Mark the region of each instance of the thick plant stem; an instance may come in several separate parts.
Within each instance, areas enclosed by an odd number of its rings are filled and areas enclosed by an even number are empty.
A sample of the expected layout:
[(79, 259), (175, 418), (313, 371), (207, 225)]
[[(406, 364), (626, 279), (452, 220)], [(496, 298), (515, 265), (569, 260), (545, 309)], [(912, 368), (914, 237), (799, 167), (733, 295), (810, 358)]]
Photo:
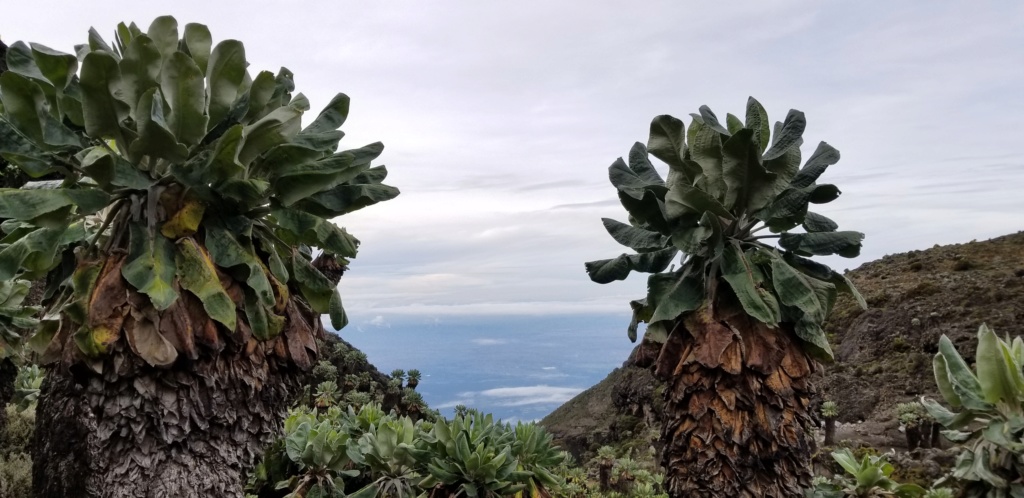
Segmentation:
[(275, 436), (297, 385), (296, 372), (281, 370), (263, 355), (247, 355), (242, 351), (197, 361), (186, 369), (154, 369), (127, 355), (121, 362), (119, 374), (106, 378), (91, 371), (70, 372), (57, 367), (48, 372), (37, 409), (37, 436), (33, 451), (33, 485), (39, 498), (76, 497), (117, 498), (126, 497), (243, 497), (244, 472)]
[(831, 446), (835, 444), (835, 440), (836, 420), (833, 416), (825, 419), (825, 427), (824, 446)]
[(4, 431), (7, 423), (5, 407), (12, 400), (14, 392), (14, 384), (18, 371), (17, 367), (8, 359), (0, 359), (0, 434)]
[(817, 366), (801, 349), (793, 332), (788, 326), (772, 329), (746, 315), (737, 304), (703, 308), (679, 318), (654, 364), (656, 375), (668, 383), (665, 393), (667, 419), (662, 432), (663, 462), (666, 472), (666, 488), (670, 496), (692, 498), (801, 498), (812, 479), (811, 458), (814, 441), (809, 429), (812, 425), (809, 408), (813, 390), (808, 378)]
[[(318, 316), (298, 301), (285, 302), (286, 320), (279, 335), (262, 341), (256, 339), (243, 313), (241, 292), (228, 275), (220, 278), (229, 297), (235, 295), (237, 326), (233, 331), (216, 324), (196, 297), (182, 292), (177, 301), (154, 319), (148, 317), (157, 313), (139, 294), (129, 292), (121, 274), (121, 257), (109, 257), (92, 292), (88, 325), (118, 331), (101, 355), (90, 356), (76, 343), (78, 324), (65, 314), (43, 358), (49, 367), (37, 407), (36, 441), (33, 447), (33, 486), (39, 498), (217, 497), (242, 498), (244, 473), (278, 435), (287, 408), (301, 391), (298, 387), (318, 355), (316, 340), (323, 333)], [(170, 364), (144, 360), (147, 346), (139, 338), (155, 334), (179, 353)]]

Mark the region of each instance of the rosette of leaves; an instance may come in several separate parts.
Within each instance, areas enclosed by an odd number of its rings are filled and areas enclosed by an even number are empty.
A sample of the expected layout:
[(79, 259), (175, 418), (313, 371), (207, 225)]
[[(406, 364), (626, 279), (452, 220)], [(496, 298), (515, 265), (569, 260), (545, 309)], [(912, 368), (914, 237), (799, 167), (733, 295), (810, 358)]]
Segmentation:
[(514, 435), (503, 426), (494, 423), (492, 415), (477, 414), (467, 418), (458, 417), (448, 422), (437, 421), (431, 433), (425, 436), (428, 459), (426, 466), (428, 474), (418, 485), (426, 491), (433, 493), (441, 492), (449, 496), (488, 497), (511, 496), (524, 489), (532, 473), (517, 470), (518, 464), (511, 447)]
[(964, 497), (1024, 496), (1024, 464), (1019, 456), (1024, 452), (1024, 342), (1019, 336), (1011, 340), (999, 338), (992, 329), (983, 324), (979, 329), (974, 372), (960, 355), (949, 338), (944, 335), (939, 340), (939, 350), (933, 361), (934, 372), (939, 391), (951, 410), (930, 399), (922, 398), (922, 404), (932, 418), (947, 429), (941, 433), (947, 438), (961, 445), (961, 451), (947, 481), (958, 481), (963, 487)]
[(408, 417), (393, 418), (388, 416), (378, 424), (372, 425), (358, 440), (358, 453), (352, 453), (353, 458), (358, 464), (366, 466), (379, 496), (398, 498), (410, 498), (420, 494), (415, 486), (423, 478), (419, 471), (421, 467), (420, 460), (424, 459), (423, 451), (416, 447), (419, 437), (419, 427)]
[(831, 400), (827, 400), (822, 403), (821, 410), (821, 415), (825, 422), (825, 433), (824, 444), (827, 446), (834, 444), (835, 432), (835, 424), (839, 414), (838, 404)]
[[(235, 444), (213, 443), (228, 468), (215, 468), (195, 480), (237, 482), (240, 462), (249, 461), (275, 425), (297, 371), (308, 371), (317, 360), (316, 337), (323, 333), (320, 314), (328, 314), (335, 329), (347, 322), (336, 285), (339, 272), (356, 255), (359, 241), (330, 219), (397, 196), (398, 189), (382, 184), (388, 170), (370, 165), (383, 151), (380, 142), (349, 150), (338, 150), (350, 98), (340, 93), (317, 115), (303, 120), (311, 104), (296, 88), (290, 70), (250, 72), (244, 45), (235, 39), (214, 43), (206, 26), (188, 23), (181, 30), (173, 17), (159, 17), (144, 31), (133, 25), (119, 24), (113, 44), (93, 30), (73, 55), (37, 44), (13, 43), (7, 54), (9, 70), (0, 76), (0, 155), (32, 177), (58, 178), (16, 190), (0, 189), (0, 218), (7, 218), (0, 250), (0, 280), (45, 278), (49, 282), (42, 321), (29, 343), (43, 363), (97, 378), (104, 396), (91, 396), (90, 404), (128, 395), (141, 414), (103, 417), (101, 431), (116, 437), (88, 438), (90, 457), (74, 463), (93, 466), (81, 472), (96, 482), (80, 485), (130, 496), (158, 487), (171, 496), (190, 481), (173, 477), (141, 479), (134, 462), (146, 462), (133, 453), (146, 437), (169, 449), (144, 451), (168, 459), (192, 459), (183, 438), (234, 438)], [(69, 452), (40, 450), (54, 460), (47, 486), (78, 485), (79, 479), (59, 479)], [(163, 400), (177, 400), (173, 407), (159, 407), (155, 395), (166, 385), (178, 385)], [(218, 402), (209, 406), (184, 399), (189, 395)], [(42, 494), (73, 495), (79, 491), (55, 488)], [(141, 378), (152, 388), (132, 389), (133, 378)], [(234, 484), (202, 484), (212, 490), (228, 489)], [(234, 402), (245, 389), (253, 403)], [(50, 424), (50, 415), (40, 412), (40, 424)], [(240, 445), (241, 430), (254, 440)], [(69, 389), (55, 396), (79, 396)], [(55, 428), (71, 422), (53, 420)], [(166, 468), (151, 462), (146, 469)]]
[[(330, 314), (335, 329), (347, 322), (336, 287), (311, 261), (313, 247), (342, 262), (355, 257), (359, 241), (328, 220), (397, 195), (397, 189), (381, 184), (387, 169), (369, 165), (383, 151), (379, 142), (354, 150), (337, 151), (350, 100), (340, 93), (305, 127), (300, 122), (310, 103), (302, 94), (295, 94), (291, 72), (248, 74), (243, 44), (230, 39), (213, 46), (207, 28), (189, 23), (180, 35), (175, 19), (161, 16), (145, 32), (122, 24), (113, 47), (92, 31), (87, 45), (78, 46), (78, 55), (61, 53), (37, 44), (14, 43), (8, 51), (9, 71), (0, 76), (2, 156), (33, 177), (56, 174), (62, 179), (50, 189), (0, 190), (0, 216), (18, 221), (0, 252), (0, 280), (22, 275), (32, 279), (55, 271), (65, 290), (53, 299), (59, 323), (44, 326), (35, 341), (47, 361), (62, 357), (67, 345), (78, 351), (65, 357), (91, 360), (126, 346), (151, 365), (167, 366), (180, 356), (195, 359), (202, 351), (222, 348), (225, 342), (274, 341), (283, 334), (290, 338), (285, 355), (306, 369), (315, 353), (316, 314)], [(84, 216), (100, 213), (105, 222), (88, 241), (72, 233)], [(61, 245), (71, 238), (82, 244), (73, 265), (62, 264)]]
[[(835, 185), (817, 183), (820, 176), (840, 159), (839, 151), (822, 141), (801, 168), (801, 148), (806, 121), (802, 112), (793, 110), (770, 131), (767, 113), (757, 100), (749, 98), (745, 123), (730, 114), (725, 127), (707, 106), (702, 106), (687, 130), (682, 120), (664, 114), (653, 119), (647, 145), (635, 143), (626, 162), (621, 157), (609, 167), (609, 177), (628, 216), (628, 224), (606, 218), (601, 221), (614, 240), (637, 252), (585, 264), (591, 280), (602, 284), (624, 279), (633, 271), (649, 273), (647, 298), (631, 302), (634, 318), (628, 329), (630, 339), (636, 341), (638, 323), (647, 323), (652, 340), (665, 337), (664, 324), (714, 301), (722, 283), (730, 288), (747, 314), (770, 327), (792, 322), (809, 353), (825, 361), (833, 357), (820, 324), (830, 311), (838, 291), (851, 292), (862, 306), (866, 306), (847, 277), (807, 258), (814, 256), (838, 255), (849, 258), (859, 256), (863, 233), (838, 230), (838, 223), (809, 209), (835, 200), (841, 193)], [(651, 154), (669, 166), (668, 178), (663, 179), (649, 159)]]
[(518, 462), (518, 470), (528, 472), (532, 475), (527, 480), (527, 487), (516, 496), (547, 496), (564, 486), (567, 482), (551, 472), (565, 461), (565, 457), (556, 445), (552, 444), (552, 436), (542, 427), (534, 423), (525, 424), (518, 421), (513, 432), (515, 437), (512, 446), (512, 454)]
[[(6, 359), (19, 359), (24, 335), (28, 331), (34, 330), (39, 323), (36, 317), (41, 308), (33, 306), (23, 306), (23, 302), (28, 295), (32, 284), (24, 280), (8, 280), (0, 282), (0, 363)], [(0, 248), (3, 243), (0, 239)]]
[(895, 468), (883, 456), (865, 455), (859, 462), (848, 447), (832, 452), (832, 457), (844, 470), (847, 474), (833, 482), (819, 479), (815, 481), (814, 486), (806, 495), (810, 498), (871, 498), (878, 497), (917, 498), (923, 496), (926, 490), (913, 483), (899, 483), (890, 478)]
[(285, 449), (287, 456), (297, 467), (299, 473), (276, 484), (276, 488), (292, 490), (286, 498), (314, 497), (319, 498), (343, 498), (347, 497), (370, 498), (376, 496), (377, 490), (374, 486), (368, 485), (349, 495), (344, 492), (344, 477), (357, 477), (361, 472), (351, 467), (350, 447), (355, 448), (356, 441), (351, 441), (347, 431), (339, 425), (310, 413), (295, 413), (285, 421)]
[(17, 405), (19, 410), (25, 410), (35, 405), (38, 399), (42, 382), (44, 378), (44, 374), (37, 365), (22, 365), (19, 369), (14, 385), (14, 396), (11, 402)]
[(324, 381), (317, 385), (315, 396), (315, 403), (318, 408), (328, 408), (334, 405), (339, 397), (340, 393), (337, 383), (333, 381)]
[(416, 389), (421, 379), (421, 372), (416, 369), (410, 369), (407, 374), (407, 387), (412, 389)]
[[(804, 162), (801, 149), (806, 121), (803, 113), (792, 109), (783, 121), (772, 125), (758, 100), (748, 99), (745, 120), (729, 114), (723, 124), (707, 106), (702, 106), (687, 128), (682, 120), (668, 115), (657, 116), (651, 123), (648, 144), (635, 143), (626, 160), (618, 159), (609, 168), (609, 178), (628, 216), (627, 221), (601, 220), (612, 238), (633, 251), (611, 259), (587, 262), (585, 268), (592, 281), (603, 284), (625, 279), (632, 271), (648, 273), (646, 297), (629, 303), (634, 313), (627, 331), (630, 339), (636, 341), (639, 323), (648, 323), (637, 363), (654, 366), (656, 374), (671, 383), (666, 391), (668, 416), (663, 435), (681, 440), (666, 440), (669, 450), (664, 454), (669, 494), (683, 496), (714, 491), (724, 495), (755, 489), (755, 494), (789, 496), (810, 484), (808, 444), (804, 443), (811, 416), (806, 400), (812, 388), (807, 380), (815, 361), (832, 361), (832, 352), (822, 327), (840, 291), (851, 293), (863, 307), (867, 305), (847, 277), (809, 258), (834, 255), (851, 258), (859, 255), (863, 233), (838, 230), (838, 223), (810, 209), (835, 200), (841, 193), (835, 185), (818, 182), (825, 170), (839, 161), (839, 151), (823, 141)], [(761, 422), (755, 414), (770, 406), (784, 406), (784, 428)], [(713, 434), (691, 431), (719, 424), (730, 440), (704, 447)], [(668, 165), (668, 176), (663, 178), (650, 160), (651, 155)], [(737, 474), (702, 471), (710, 466), (735, 469)], [(775, 435), (792, 430), (796, 438), (780, 438)], [(708, 411), (689, 411), (690, 406), (710, 407)], [(768, 467), (753, 462), (775, 461)], [(774, 388), (751, 388), (770, 383)], [(732, 403), (733, 398), (754, 403)]]

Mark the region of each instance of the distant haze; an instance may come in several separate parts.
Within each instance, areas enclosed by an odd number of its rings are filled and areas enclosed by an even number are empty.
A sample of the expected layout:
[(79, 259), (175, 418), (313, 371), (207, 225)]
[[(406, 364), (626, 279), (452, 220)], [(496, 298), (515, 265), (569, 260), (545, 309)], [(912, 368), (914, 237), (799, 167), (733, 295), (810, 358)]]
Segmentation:
[[(644, 277), (605, 286), (590, 283), (583, 270), (583, 261), (613, 257), (623, 251), (603, 230), (600, 217), (627, 218), (607, 180), (606, 167), (638, 141), (646, 142), (650, 119), (665, 112), (683, 118), (705, 103), (720, 115), (743, 114), (747, 95), (756, 96), (777, 121), (792, 107), (807, 113), (805, 156), (823, 139), (842, 151), (842, 160), (821, 179), (839, 185), (843, 197), (820, 210), (845, 228), (867, 233), (861, 258), (825, 260), (842, 270), (893, 252), (996, 236), (1024, 229), (1024, 91), (1024, 3), (1010, 1), (708, 2), (670, 0), (643, 2), (460, 2), (459, 1), (325, 2), (213, 1), (66, 3), (7, 2), (0, 27), (4, 41), (31, 40), (65, 51), (85, 41), (89, 25), (109, 36), (119, 20), (136, 21), (144, 30), (154, 16), (171, 13), (181, 22), (207, 23), (216, 41), (234, 37), (245, 42), (252, 71), (288, 66), (315, 109), (340, 90), (353, 98), (343, 146), (354, 148), (380, 139), (387, 146), (382, 159), (392, 173), (387, 182), (403, 190), (399, 198), (338, 220), (362, 241), (361, 252), (342, 281), (342, 293), (354, 327), (375, 328), (394, 320), (417, 321), (518, 316), (610, 315), (628, 317), (627, 300), (644, 296)], [(479, 341), (509, 341), (507, 337), (478, 337)], [(545, 392), (554, 400), (565, 391)], [(496, 391), (505, 396), (526, 391)]]

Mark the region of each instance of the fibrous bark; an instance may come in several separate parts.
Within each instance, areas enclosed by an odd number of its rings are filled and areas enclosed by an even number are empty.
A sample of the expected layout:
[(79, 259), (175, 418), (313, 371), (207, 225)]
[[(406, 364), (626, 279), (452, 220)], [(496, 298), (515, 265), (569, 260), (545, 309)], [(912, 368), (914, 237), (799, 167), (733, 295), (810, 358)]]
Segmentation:
[(7, 421), (4, 407), (12, 400), (14, 392), (14, 384), (18, 371), (17, 367), (8, 359), (0, 359), (0, 432), (4, 431)]
[(801, 349), (793, 331), (784, 324), (779, 328), (771, 328), (746, 315), (736, 304), (703, 308), (679, 318), (653, 364), (656, 376), (666, 381), (666, 421), (662, 431), (663, 463), (666, 470), (665, 486), (670, 496), (693, 498), (799, 498), (812, 479), (810, 460), (814, 442), (809, 430), (812, 424), (809, 408), (813, 392), (809, 379), (817, 365)]
[[(183, 290), (174, 305), (157, 313), (141, 295), (129, 290), (119, 271), (122, 260), (116, 255), (106, 261), (88, 305), (87, 327), (113, 331), (102, 355), (90, 356), (77, 346), (79, 324), (65, 316), (41, 359), (50, 363), (37, 408), (36, 442), (33, 447), (33, 485), (38, 498), (242, 497), (244, 472), (278, 434), (288, 406), (301, 392), (299, 385), (319, 353), (315, 339), (324, 333), (318, 315), (296, 299), (283, 303), (285, 322), (278, 336), (262, 341), (256, 340), (247, 321), (237, 283), (224, 274), (221, 283), (236, 302), (237, 326), (232, 332), (212, 321), (197, 298)], [(153, 363), (152, 344), (163, 340), (177, 354), (171, 363)]]
[(150, 367), (127, 355), (122, 359), (118, 374), (105, 378), (91, 371), (50, 370), (38, 405), (33, 477), (34, 487), (38, 497), (242, 497), (244, 471), (277, 435), (288, 403), (298, 390), (295, 372), (285, 371), (261, 354), (246, 355), (244, 351), (198, 361), (186, 369), (167, 370)]

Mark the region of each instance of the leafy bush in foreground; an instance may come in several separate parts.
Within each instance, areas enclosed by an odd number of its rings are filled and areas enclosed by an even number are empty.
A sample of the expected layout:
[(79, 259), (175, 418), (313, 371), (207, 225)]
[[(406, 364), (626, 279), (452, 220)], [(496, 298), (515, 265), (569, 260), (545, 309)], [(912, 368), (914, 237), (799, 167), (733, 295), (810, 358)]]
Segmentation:
[(345, 497), (352, 496), (363, 498), (379, 496), (403, 498), (422, 495), (484, 497), (511, 496), (521, 492), (536, 496), (547, 496), (564, 485), (566, 481), (553, 473), (565, 458), (552, 445), (550, 435), (534, 424), (512, 425), (494, 421), (492, 416), (475, 413), (471, 416), (433, 422), (415, 421), (411, 417), (384, 413), (377, 404), (367, 404), (358, 409), (297, 410), (285, 421), (285, 437), (273, 446), (258, 465), (250, 480), (249, 491), (260, 496), (282, 496), (272, 490), (288, 490), (291, 496)]
[(842, 498), (849, 497), (864, 498), (880, 496), (893, 496), (899, 498), (914, 498), (923, 496), (926, 491), (916, 484), (900, 484), (889, 478), (895, 468), (882, 456), (865, 455), (859, 462), (847, 447), (832, 453), (834, 459), (848, 474), (833, 481), (817, 479), (814, 488), (807, 493), (808, 498)]
[(953, 411), (928, 398), (921, 401), (932, 418), (948, 429), (942, 433), (949, 439), (963, 445), (951, 474), (945, 481), (959, 481), (964, 485), (964, 497), (1024, 497), (1024, 392), (1024, 341), (1019, 337), (1009, 340), (1000, 339), (986, 324), (979, 328), (974, 372), (956, 350), (949, 338), (943, 335), (939, 343), (939, 351), (932, 362), (939, 391)]

